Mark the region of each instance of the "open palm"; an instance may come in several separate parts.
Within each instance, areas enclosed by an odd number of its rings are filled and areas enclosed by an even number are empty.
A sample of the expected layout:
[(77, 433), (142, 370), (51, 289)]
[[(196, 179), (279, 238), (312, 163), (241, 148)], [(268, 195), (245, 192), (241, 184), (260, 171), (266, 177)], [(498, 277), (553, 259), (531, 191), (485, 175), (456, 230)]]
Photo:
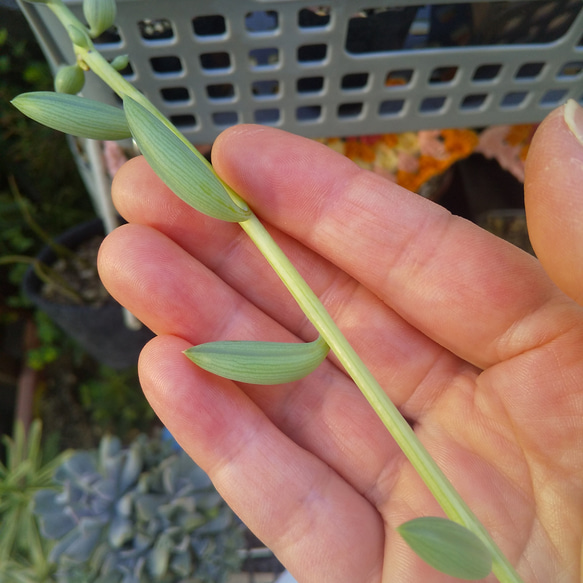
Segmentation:
[[(574, 300), (582, 290), (583, 148), (557, 111), (540, 128), (529, 157), (527, 189), (533, 241), (539, 261), (426, 200), (363, 170), (320, 144), (270, 129), (247, 125), (231, 129), (218, 139), (212, 155), (216, 170), (249, 203), (302, 274), (450, 480), (527, 582), (579, 582), (583, 533), (583, 312)], [(443, 513), (348, 376), (331, 356), (305, 380), (281, 386), (243, 385), (215, 377), (190, 363), (180, 352), (193, 344), (224, 339), (273, 340), (314, 339), (314, 330), (239, 226), (208, 218), (185, 206), (158, 180), (141, 157), (127, 163), (115, 179), (114, 194), (118, 210), (130, 222), (107, 237), (100, 255), (101, 276), (111, 293), (158, 335), (140, 355), (140, 373), (144, 391), (157, 413), (182, 446), (209, 475), (230, 505), (302, 583), (442, 582), (451, 580), (419, 561), (394, 529), (413, 517)]]

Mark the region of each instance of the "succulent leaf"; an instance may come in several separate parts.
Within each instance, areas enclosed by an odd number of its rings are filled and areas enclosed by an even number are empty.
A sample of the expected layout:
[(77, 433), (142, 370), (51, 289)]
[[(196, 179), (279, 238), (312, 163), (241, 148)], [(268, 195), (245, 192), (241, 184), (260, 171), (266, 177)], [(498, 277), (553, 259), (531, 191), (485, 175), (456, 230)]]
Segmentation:
[(397, 530), (408, 544), (419, 557), (439, 571), (451, 576), (468, 580), (477, 580), (486, 577), (492, 569), (492, 558), (490, 552), (478, 536), (465, 527), (448, 519), (437, 517), (420, 517), (407, 522), (399, 526)]
[(239, 222), (249, 219), (251, 210), (242, 208), (234, 202), (221, 182), (208, 163), (194, 147), (152, 113), (132, 99), (126, 96), (124, 100), (124, 108), (131, 131), (141, 151), (154, 171), (167, 186), (180, 198), (197, 210), (211, 217), (230, 222)]
[(97, 101), (68, 94), (49, 92), (33, 92), (21, 94), (10, 102), (25, 115), (42, 124), (52, 128), (75, 136), (99, 140), (117, 140), (129, 138), (131, 134), (124, 113), (121, 109)]
[(121, 71), (127, 67), (129, 63), (129, 57), (126, 53), (125, 55), (119, 55), (116, 57), (111, 61), (111, 65), (115, 70), (120, 71)]
[(69, 36), (74, 45), (76, 45), (84, 49), (90, 49), (91, 42), (87, 30), (73, 25), (68, 25), (67, 29)]
[(135, 531), (132, 521), (126, 518), (117, 515), (113, 520), (109, 528), (108, 535), (108, 541), (111, 546), (115, 548), (121, 548), (125, 543), (133, 538)]
[[(228, 572), (237, 567), (240, 562), (236, 550), (240, 541), (238, 528), (234, 525), (234, 516), (215, 490), (207, 476), (182, 450), (174, 452), (170, 443), (141, 437), (126, 450), (116, 438), (107, 437), (102, 440), (99, 451), (77, 452), (67, 465), (61, 465), (58, 470), (59, 480), (56, 490), (40, 490), (33, 511), (52, 538), (56, 540), (50, 559), (57, 564), (57, 581), (93, 581), (103, 583), (153, 583), (160, 581), (175, 583), (188, 579), (202, 583), (225, 583)], [(56, 516), (75, 518), (60, 528), (54, 520)], [(138, 459), (141, 470), (136, 472)]]
[(136, 482), (141, 472), (143, 464), (142, 456), (140, 454), (137, 447), (130, 448), (121, 473), (119, 487), (120, 491), (124, 492), (132, 485)]
[(293, 343), (238, 341), (222, 341), (203, 344), (187, 349), (184, 354), (201, 368), (218, 375), (235, 381), (258, 384), (277, 384), (291, 382), (302, 378), (315, 370), (326, 357), (329, 351), (329, 347), (322, 338), (318, 337), (315, 341), (306, 343)]

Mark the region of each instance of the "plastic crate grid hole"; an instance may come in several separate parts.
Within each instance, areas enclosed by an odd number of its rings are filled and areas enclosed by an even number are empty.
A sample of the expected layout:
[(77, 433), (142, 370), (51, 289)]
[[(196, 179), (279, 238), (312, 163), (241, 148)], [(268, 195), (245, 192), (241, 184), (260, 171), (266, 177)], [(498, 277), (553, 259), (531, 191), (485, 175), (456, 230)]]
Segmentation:
[[(96, 43), (109, 59), (128, 52), (131, 60), (123, 75), (136, 84), (194, 143), (210, 143), (223, 128), (244, 122), (272, 125), (312, 137), (379, 133), (437, 127), (453, 127), (536, 121), (569, 97), (583, 103), (583, 23), (580, 0), (535, 0), (512, 2), (482, 2), (490, 19), (480, 27), (474, 25), (466, 38), (456, 38), (439, 27), (439, 17), (445, 15), (463, 20), (472, 10), (473, 3), (396, 6), (394, 2), (330, 1), (317, 7), (306, 1), (266, 2), (254, 0), (218, 1), (205, 8), (196, 3), (123, 0), (119, 4), (119, 27), (106, 32)], [(85, 95), (102, 99), (108, 90), (88, 83)], [(117, 98), (108, 92), (104, 100), (116, 103)]]

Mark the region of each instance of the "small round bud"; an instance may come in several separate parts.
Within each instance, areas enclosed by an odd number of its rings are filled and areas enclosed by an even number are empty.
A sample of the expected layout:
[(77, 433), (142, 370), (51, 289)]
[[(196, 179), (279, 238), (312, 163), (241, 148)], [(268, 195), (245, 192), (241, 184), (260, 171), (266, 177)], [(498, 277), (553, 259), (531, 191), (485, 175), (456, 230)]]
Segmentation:
[(83, 70), (77, 65), (72, 65), (68, 66), (62, 66), (58, 71), (55, 77), (54, 83), (55, 91), (59, 93), (65, 93), (74, 95), (80, 92), (84, 86), (85, 78)]

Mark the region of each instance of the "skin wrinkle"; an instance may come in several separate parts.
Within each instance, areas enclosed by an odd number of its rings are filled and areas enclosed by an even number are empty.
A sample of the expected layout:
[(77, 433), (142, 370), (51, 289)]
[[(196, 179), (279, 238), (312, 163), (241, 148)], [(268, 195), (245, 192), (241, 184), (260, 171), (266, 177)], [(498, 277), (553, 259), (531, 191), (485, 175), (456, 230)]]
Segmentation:
[[(499, 499), (508, 500), (508, 494), (503, 494), (504, 491), (509, 489), (511, 493), (518, 496), (521, 500), (526, 501), (533, 488), (527, 489), (516, 479), (517, 458), (524, 460), (524, 451), (515, 445), (506, 431), (500, 431), (502, 424), (499, 418), (488, 417), (490, 421), (485, 428), (485, 423), (480, 424), (485, 429), (471, 439), (456, 427), (444, 428), (445, 434), (451, 442), (456, 443), (457, 448), (467, 456), (471, 457), (485, 467), (492, 470), (488, 472), (493, 475), (500, 474), (501, 480), (497, 479), (490, 482), (488, 487), (495, 487), (500, 493)], [(506, 465), (506, 471), (494, 467), (492, 461), (484, 457), (480, 457), (480, 445), (484, 450), (495, 449), (500, 452), (496, 462), (500, 463), (500, 457), (511, 458)], [(473, 415), (468, 415), (468, 420), (484, 415), (475, 398), (476, 391), (473, 391), (473, 397), (467, 406), (474, 409)], [(496, 527), (499, 521), (495, 518), (490, 524), (486, 524), (487, 528)], [(458, 467), (458, 464), (447, 464), (447, 467)], [(506, 516), (509, 521), (511, 513), (506, 511)], [(532, 478), (529, 470), (530, 481), (532, 486)], [(508, 470), (513, 469), (513, 476)], [(502, 483), (505, 487), (503, 491), (501, 487)]]
[[(271, 318), (283, 326), (294, 331), (295, 335), (305, 340), (314, 340), (317, 335), (312, 324), (298, 306), (295, 301), (277, 275), (268, 267), (267, 262), (247, 237), (241, 229), (237, 240), (238, 244), (232, 248), (231, 255), (223, 261), (215, 262), (211, 268), (228, 283), (233, 286), (252, 303), (262, 310), (268, 310), (265, 306), (268, 298), (284, 295), (281, 309), (274, 308), (267, 311)], [(229, 263), (246, 265), (250, 260), (269, 275), (258, 282), (254, 279), (253, 284), (259, 284), (261, 289), (254, 287), (250, 289), (247, 282), (239, 278), (235, 279), (233, 275), (234, 271)], [(268, 228), (275, 240), (285, 251), (289, 244), (289, 237), (285, 234), (282, 239), (281, 233), (272, 228)], [(296, 253), (286, 252), (292, 263), (296, 264), (295, 257)], [(298, 263), (305, 264), (306, 258), (306, 253), (302, 253), (301, 259)], [(241, 257), (236, 256), (239, 252)]]
[[(298, 500), (298, 505), (306, 509), (306, 513), (310, 518), (301, 529), (296, 529), (296, 533), (291, 529), (285, 528), (283, 529), (286, 534), (285, 538), (282, 542), (287, 552), (293, 552), (294, 547), (302, 548), (304, 540), (311, 535), (309, 534), (317, 529), (314, 518), (321, 512), (322, 506), (328, 507), (330, 496), (326, 496), (326, 492), (331, 489), (332, 475), (333, 471), (329, 468), (320, 478), (317, 482), (313, 482), (311, 487), (306, 489), (306, 493), (302, 498)], [(382, 519), (379, 514), (378, 526), (380, 531), (380, 526)], [(326, 562), (326, 557), (321, 557), (322, 564)], [(379, 545), (379, 555), (383, 545)], [(371, 565), (377, 563), (377, 561), (370, 561)], [(338, 564), (334, 567), (338, 571)], [(346, 557), (351, 556), (347, 552)], [(336, 512), (333, 508), (331, 512)], [(311, 511), (313, 509), (318, 511)]]
[[(436, 256), (440, 251), (440, 241), (448, 232), (452, 222), (452, 218), (449, 214), (440, 216), (438, 221), (432, 216), (427, 216), (415, 231), (411, 231), (409, 235), (394, 253), (391, 261), (379, 282), (375, 282), (375, 286), (386, 291), (389, 295), (388, 302), (386, 298), (384, 303), (389, 303), (391, 295), (399, 295), (403, 293), (411, 294), (411, 289), (398, 286), (398, 281), (410, 280), (415, 281), (419, 279), (419, 275), (424, 273), (431, 267)], [(443, 223), (439, 237), (432, 236), (430, 241), (426, 236), (426, 232), (435, 228), (438, 222)], [(398, 310), (410, 323), (413, 315), (401, 313), (405, 310)], [(410, 254), (414, 248), (414, 257)]]
[[(546, 470), (547, 477), (542, 480), (538, 476), (539, 472), (538, 468), (547, 463), (548, 460), (533, 459), (530, 455), (524, 455), (523, 458), (528, 470), (528, 475), (530, 476), (531, 492), (535, 500), (534, 510), (534, 514), (545, 514), (545, 509), (549, 508), (556, 513), (557, 511), (553, 504), (548, 504), (546, 490), (542, 484), (552, 479)], [(527, 447), (524, 443), (523, 432), (518, 430), (515, 426), (513, 416), (509, 415), (510, 421), (515, 428), (514, 433), (515, 439), (523, 451), (528, 451)], [(547, 540), (551, 542), (557, 554), (560, 544), (554, 542), (547, 531)], [(539, 346), (531, 351), (539, 350), (544, 347)], [(552, 495), (556, 503), (557, 496)], [(563, 529), (557, 529), (558, 533)]]
[(406, 457), (396, 445), (393, 449), (388, 450), (381, 465), (381, 470), (377, 475), (376, 479), (371, 482), (370, 486), (360, 493), (376, 507), (380, 511), (383, 504), (386, 504), (398, 482), (399, 468), (409, 463)]
[[(521, 355), (549, 344), (576, 326), (577, 322), (573, 322), (572, 315), (573, 308), (571, 302), (553, 286), (549, 288), (547, 296), (544, 301), (532, 306), (526, 305), (524, 313), (518, 315), (515, 319), (492, 343), (497, 357), (496, 362), (501, 362)], [(537, 324), (546, 312), (554, 315), (548, 326), (542, 328)], [(565, 317), (558, 318), (558, 308), (562, 303), (566, 309)]]
[[(372, 234), (385, 234), (380, 226), (380, 220), (385, 210), (381, 192), (377, 191), (378, 176), (357, 167), (348, 180), (343, 183), (341, 192), (335, 197), (328, 197), (327, 207), (321, 209), (321, 215), (318, 219), (320, 228), (316, 236), (307, 238), (307, 243), (312, 249), (316, 249), (328, 259), (352, 275), (360, 263), (368, 261), (364, 250), (372, 248), (374, 263), (378, 261), (378, 249), (382, 242), (377, 240), (371, 240)], [(356, 263), (344, 261), (344, 257), (334, 259), (333, 254), (336, 248), (345, 243), (346, 233), (345, 224), (350, 224), (351, 231), (361, 233), (361, 237), (352, 244), (359, 250), (354, 254)], [(345, 208), (349, 200), (351, 209), (336, 213), (336, 208)], [(378, 275), (377, 271), (368, 274), (374, 278)], [(404, 196), (411, 194), (403, 191)], [(378, 289), (387, 289), (378, 285)]]
[[(529, 533), (529, 537), (541, 539), (544, 538), (547, 549), (550, 545), (552, 549), (552, 553), (554, 556), (554, 562), (556, 563), (560, 561), (563, 562), (561, 559), (563, 555), (560, 550), (562, 546), (562, 541), (555, 541), (551, 535), (548, 528), (543, 526), (540, 519), (533, 519), (531, 529)], [(539, 577), (541, 574), (540, 569), (536, 569), (536, 579), (545, 582), (545, 577)], [(558, 530), (557, 528), (557, 534), (564, 530), (564, 524), (563, 522)], [(536, 557), (531, 561), (535, 564), (540, 564), (540, 561)], [(536, 507), (540, 508), (539, 503)], [(557, 579), (553, 579), (554, 582)], [(537, 493), (535, 489), (535, 494)]]
[(253, 442), (258, 441), (257, 437), (265, 430), (263, 422), (261, 425), (254, 425), (252, 430), (249, 430), (244, 437), (239, 433), (236, 447), (231, 446), (229, 449), (229, 455), (215, 461), (214, 465), (208, 467), (207, 472), (216, 480), (218, 484), (224, 483), (228, 483), (230, 480), (222, 475), (228, 476), (233, 474), (232, 469), (234, 466), (236, 468), (239, 462), (239, 458), (244, 457), (249, 447), (253, 447)]
[[(397, 280), (402, 275), (408, 280), (387, 290), (376, 288), (368, 293), (386, 298), (387, 304), (398, 308), (410, 321), (424, 327), (420, 331), (407, 324), (391, 310), (387, 310), (378, 328), (373, 327), (373, 339), (378, 338), (377, 346), (368, 345), (362, 353), (366, 356), (369, 350), (374, 354), (375, 367), (382, 365), (384, 347), (388, 350), (386, 378), (391, 379), (391, 368), (400, 364), (401, 382), (382, 383), (391, 395), (399, 395), (409, 411), (422, 421), (416, 428), (426, 443), (436, 436), (435, 450), (440, 458), (450, 460), (453, 465), (451, 472), (467, 495), (471, 506), (485, 504), (485, 517), (499, 512), (501, 516), (512, 514), (511, 521), (500, 525), (495, 536), (502, 539), (504, 549), (514, 563), (525, 548), (523, 536), (532, 533), (521, 563), (524, 575), (539, 583), (558, 582), (561, 567), (551, 546), (545, 543), (546, 534), (540, 526), (528, 520), (528, 513), (539, 510), (546, 529), (562, 521), (568, 522), (572, 530), (565, 529), (552, 541), (556, 548), (563, 540), (572, 565), (580, 553), (580, 545), (581, 523), (569, 523), (569, 515), (579, 515), (583, 504), (573, 494), (582, 461), (561, 454), (561, 439), (565, 442), (563, 448), (581, 445), (583, 438), (578, 434), (569, 439), (575, 417), (581, 406), (571, 384), (577, 380), (576, 370), (580, 368), (580, 355), (576, 352), (574, 342), (583, 340), (568, 332), (569, 316), (576, 322), (582, 321), (581, 313), (557, 301), (548, 303), (550, 285), (543, 280), (544, 274), (534, 259), (528, 259), (523, 254), (511, 253), (507, 247), (460, 221), (447, 233), (437, 218), (437, 222), (434, 231), (428, 221), (423, 222), (425, 233), (423, 242), (411, 237), (410, 245), (430, 246), (431, 240), (438, 241), (441, 248), (430, 265), (413, 262), (409, 273), (402, 267), (409, 257), (401, 255), (401, 272), (392, 271), (391, 275)], [(287, 533), (278, 532), (276, 522), (269, 522), (282, 506), (290, 520), (298, 520), (300, 528), (315, 517), (302, 514), (302, 508), (297, 506), (296, 499), (311, 494), (302, 489), (300, 468), (305, 464), (307, 472), (318, 471), (313, 461), (319, 456), (328, 475), (347, 475), (349, 491), (337, 492), (315, 492), (316, 496), (326, 494), (328, 505), (318, 522), (311, 522), (313, 529), (318, 528), (318, 532), (307, 532), (305, 541), (299, 540), (297, 548), (301, 556), (294, 558), (284, 548), (282, 553), (290, 567), (308, 572), (310, 566), (314, 567), (312, 574), (306, 576), (310, 583), (327, 583), (334, 578), (321, 559), (329, 557), (333, 569), (335, 557), (343, 567), (343, 548), (336, 549), (333, 542), (338, 530), (344, 543), (349, 536), (351, 514), (343, 514), (351, 504), (355, 488), (368, 492), (372, 483), (371, 476), (376, 480), (378, 506), (383, 511), (400, 518), (405, 504), (409, 505), (410, 514), (430, 514), (435, 507), (422, 491), (418, 493), (419, 480), (415, 479), (412, 470), (395, 451), (389, 441), (380, 441), (374, 428), (367, 425), (369, 419), (353, 396), (357, 390), (346, 381), (334, 383), (335, 378), (340, 378), (332, 365), (327, 364), (320, 374), (302, 384), (302, 389), (293, 396), (298, 400), (291, 406), (289, 398), (295, 387), (283, 388), (281, 394), (265, 387), (260, 397), (260, 388), (226, 385), (224, 398), (214, 393), (217, 389), (200, 375), (189, 372), (168, 349), (161, 356), (177, 365), (192, 386), (170, 388), (157, 402), (174, 432), (204, 461), (224, 456), (233, 439), (237, 439), (238, 428), (256, 424), (256, 407), (241, 398), (240, 390), (244, 392), (264, 410), (264, 423), (271, 418), (275, 423), (285, 415), (284, 436), (269, 422), (263, 449), (254, 455), (255, 444), (259, 447), (261, 436), (248, 449), (248, 458), (239, 457), (239, 467), (232, 467), (231, 484), (224, 485), (226, 491), (240, 508), (249, 500), (249, 504), (263, 513), (264, 522), (260, 526), (267, 543)], [(361, 191), (351, 194), (343, 214), (338, 197), (343, 197), (342, 188), (330, 193), (326, 185), (327, 177), (335, 168), (333, 157), (322, 154), (321, 167), (314, 168), (314, 150), (309, 142), (281, 134), (272, 134), (267, 130), (246, 146), (242, 138), (222, 155), (232, 161), (222, 164), (230, 167), (230, 177), (237, 176), (235, 188), (241, 185), (239, 166), (246, 172), (247, 190), (243, 197), (249, 197), (253, 206), (263, 210), (268, 221), (281, 221), (286, 214), (284, 228), (295, 235), (298, 242), (314, 247), (321, 245), (339, 265), (350, 265), (351, 272), (369, 285), (376, 285), (379, 274), (385, 276), (383, 262), (390, 264), (392, 250), (398, 248), (399, 239), (414, 232), (422, 222), (417, 216), (432, 215), (435, 211), (432, 205), (399, 193), (394, 187), (387, 186), (382, 189), (373, 177), (359, 178)], [(222, 295), (229, 285), (249, 296), (257, 307), (267, 310), (286, 322), (292, 331), (296, 331), (296, 321), (287, 311), (284, 316), (280, 304), (271, 296), (263, 303), (244, 286), (251, 288), (255, 279), (259, 280), (259, 265), (249, 259), (246, 264), (231, 274), (233, 263), (222, 263), (221, 270), (230, 281), (227, 285), (208, 279), (209, 298), (190, 298), (187, 287), (198, 288), (198, 282), (187, 286), (174, 301), (183, 305), (193, 321), (192, 333), (198, 335), (205, 332), (197, 328), (212, 328), (213, 317), (222, 319), (223, 315), (210, 299)], [(343, 328), (351, 336), (360, 334), (359, 324), (367, 326), (366, 320), (360, 316), (367, 302), (367, 297), (359, 297), (360, 288), (352, 287), (341, 279), (334, 282), (338, 296), (334, 298), (334, 288), (330, 286), (329, 271), (333, 266), (321, 262), (324, 275), (319, 277), (315, 256), (306, 249), (294, 253), (293, 263), (298, 258), (303, 271), (312, 283), (323, 284), (326, 303), (338, 310)], [(354, 570), (338, 573), (335, 581), (361, 583), (369, 568), (365, 545), (373, 537), (375, 546), (381, 539), (386, 548), (385, 563), (386, 583), (430, 581), (442, 583), (446, 578), (414, 578), (422, 570), (409, 554), (401, 566), (395, 566), (393, 552), (403, 548), (393, 540), (389, 549), (389, 536), (381, 538), (364, 531), (364, 519), (357, 514), (361, 531), (352, 535), (360, 556), (352, 556)], [(311, 225), (302, 224), (308, 215), (293, 208), (294, 200), (304, 209), (310, 208), (317, 197), (335, 198), (333, 205), (337, 228), (343, 225), (344, 231), (335, 238), (325, 238), (325, 233)], [(189, 227), (195, 231), (202, 225), (203, 234), (186, 247), (196, 254), (199, 246), (204, 246), (200, 256), (209, 256), (222, 246), (227, 229), (215, 228), (220, 239), (214, 247), (211, 243), (212, 225), (183, 214), (183, 235)], [(480, 375), (476, 390), (469, 392), (465, 383), (475, 380), (478, 370), (470, 365), (462, 366), (453, 354), (466, 353), (473, 361), (487, 365), (500, 359), (503, 350), (513, 350), (520, 354), (509, 362), (494, 366)], [(552, 480), (553, 472), (562, 467), (564, 473), (554, 477), (557, 482), (557, 489), (546, 488), (542, 499), (525, 504), (521, 487), (528, 488), (531, 479)], [(532, 470), (539, 472), (529, 479), (530, 469), (521, 457), (525, 446), (545, 448), (549, 442), (552, 461), (546, 473), (538, 464), (545, 463), (541, 455), (531, 455)], [(369, 185), (371, 211), (362, 224), (339, 220), (366, 202), (367, 188), (362, 185)], [(289, 415), (288, 406), (307, 407), (303, 414), (311, 417), (311, 422), (305, 422), (306, 417), (298, 418), (296, 428), (301, 434), (296, 441), (299, 447), (290, 448), (288, 435), (293, 433), (294, 418)], [(270, 152), (288, 156), (289, 164), (285, 177), (287, 184), (278, 183), (278, 169), (271, 164)], [(370, 247), (358, 255), (358, 228), (367, 229), (364, 234), (377, 249), (386, 250), (385, 256), (376, 258)], [(268, 471), (253, 465), (256, 460), (276, 453), (281, 457), (272, 460), (278, 471), (273, 482)], [(443, 351), (440, 359), (436, 353), (444, 349), (424, 336), (425, 328), (449, 340), (450, 353)], [(142, 297), (154, 287), (151, 283), (138, 298), (126, 293), (130, 308), (136, 304), (148, 312), (149, 297)], [(496, 426), (488, 416), (481, 417), (480, 404), (489, 416), (500, 409), (500, 423), (506, 414), (511, 414), (514, 425)], [(351, 421), (360, 432), (355, 435), (347, 447), (334, 443), (345, 432), (352, 436)], [(468, 458), (468, 448), (473, 449), (473, 454), (484, 456), (485, 462), (478, 469), (477, 480), (472, 480), (476, 460)], [(456, 426), (461, 430), (460, 437), (470, 437), (474, 444), (463, 441), (464, 448), (460, 449), (446, 436), (457, 435)], [(374, 462), (374, 472), (364, 475), (363, 469), (369, 462), (360, 453), (366, 453), (367, 446)], [(262, 316), (262, 329), (277, 334), (278, 329), (271, 319)], [(383, 474), (382, 465), (388, 458), (399, 475)], [(265, 490), (256, 492), (244, 489), (247, 478), (251, 484), (255, 479)], [(252, 152), (264, 150), (263, 168), (257, 168)], [(180, 411), (183, 404), (190, 408), (190, 414), (177, 419), (166, 417)], [(554, 379), (542, 370), (551, 365), (560, 368)], [(554, 505), (553, 497), (565, 492), (565, 506)], [(561, 427), (543, 426), (538, 420), (546, 410), (548, 422)], [(269, 193), (262, 182), (265, 173), (276, 192)], [(375, 226), (374, 210), (384, 205), (385, 211)], [(301, 175), (292, 176), (289, 169), (296, 166), (296, 160), (300, 160)], [(519, 446), (513, 437), (518, 426), (524, 428)], [(254, 318), (255, 313), (246, 302), (242, 302), (248, 318)], [(304, 201), (302, 191), (303, 182), (313, 194)], [(434, 429), (444, 425), (447, 435), (441, 437)], [(494, 481), (497, 491), (490, 496), (487, 485)], [(560, 577), (573, 583), (578, 572)], [(523, 352), (525, 346), (531, 346), (541, 344), (541, 349)], [(324, 406), (316, 406), (318, 411), (308, 410), (320, 398)], [(286, 246), (293, 246), (294, 240), (281, 236)], [(557, 339), (553, 346), (543, 343), (554, 335)], [(524, 531), (516, 533), (516, 525), (520, 524), (521, 514)], [(184, 326), (182, 320), (169, 324), (179, 329)], [(358, 507), (367, 513), (373, 510), (367, 505)], [(343, 292), (350, 295), (350, 304), (343, 300)], [(535, 357), (547, 359), (536, 367)], [(135, 212), (142, 216), (147, 213), (138, 206)], [(356, 174), (351, 165), (349, 182)], [(204, 430), (205, 424), (211, 426), (210, 435)], [(491, 466), (497, 467), (498, 474), (492, 475)], [(316, 512), (318, 505), (309, 507), (310, 513)], [(401, 251), (412, 256), (411, 247)], [(339, 515), (331, 516), (331, 510), (337, 508)], [(356, 410), (352, 418), (346, 417), (352, 409)], [(373, 526), (377, 524), (378, 516), (375, 511)], [(548, 196), (552, 198), (553, 194), (546, 184)], [(507, 439), (513, 441), (513, 447), (509, 449)], [(310, 386), (315, 396), (314, 400), (310, 398)], [(249, 514), (243, 513), (242, 518), (249, 520)], [(533, 424), (527, 425), (526, 419), (533, 419)], [(208, 398), (202, 391), (212, 391)], [(339, 468), (337, 474), (332, 471), (335, 465)], [(557, 209), (555, 192), (553, 208)], [(546, 143), (544, 134), (539, 144)], [(540, 310), (532, 310), (538, 302)], [(375, 270), (374, 259), (380, 262)], [(413, 272), (419, 279), (411, 280)], [(246, 321), (240, 320), (244, 331)], [(308, 475), (306, 486), (311, 488)], [(233, 402), (229, 403), (227, 397), (233, 397)], [(565, 410), (571, 406), (572, 414)], [(373, 583), (380, 583), (379, 576)], [(387, 334), (383, 338), (383, 326)], [(322, 450), (332, 448), (330, 453)]]
[[(231, 319), (227, 318), (227, 322), (228, 321)], [(232, 323), (232, 320), (231, 321)]]
[[(330, 420), (337, 412), (337, 403), (340, 398), (344, 398), (340, 391), (351, 393), (350, 397), (364, 409), (355, 420), (355, 414), (340, 416), (341, 419), (359, 425), (360, 418), (364, 416), (367, 420), (366, 427), (370, 428), (371, 423), (378, 425), (378, 430), (381, 440), (392, 442), (384, 427), (365, 402), (364, 398), (358, 390), (347, 377), (342, 376), (331, 384), (333, 394), (323, 393), (315, 393), (309, 385), (315, 379), (306, 376), (306, 382), (301, 381), (288, 392), (283, 405), (279, 411), (283, 413), (283, 417), (279, 414), (273, 418), (288, 436), (303, 446), (311, 442), (310, 451), (326, 460), (326, 463), (340, 475), (346, 477), (345, 467), (353, 460), (361, 460), (368, 452), (367, 440), (355, 430), (354, 437), (348, 444), (345, 439), (346, 432), (345, 427), (338, 422), (331, 424)], [(339, 371), (329, 363), (320, 373), (316, 382), (322, 384), (328, 375), (338, 377)], [(375, 458), (373, 466), (367, 464), (360, 478), (363, 484), (371, 480), (378, 464)], [(358, 480), (353, 480), (353, 486), (362, 494), (363, 487)], [(303, 391), (307, 392), (309, 399), (305, 398)], [(337, 384), (340, 380), (342, 387)], [(327, 431), (322, 431), (323, 426)]]
[[(345, 319), (345, 312), (350, 312), (352, 300), (359, 290), (360, 284), (355, 280), (351, 278), (341, 271), (337, 271), (326, 281), (324, 285), (320, 285), (318, 289), (318, 296), (323, 305), (343, 334), (346, 333), (342, 325)], [(332, 360), (341, 371), (346, 374), (343, 367), (338, 360), (334, 353), (330, 352), (328, 358)], [(353, 345), (355, 349), (358, 353), (357, 347)]]
[[(423, 423), (426, 412), (431, 412), (432, 408), (440, 398), (443, 393), (447, 390), (447, 386), (451, 386), (455, 381), (455, 377), (451, 380), (445, 376), (442, 367), (457, 369), (460, 376), (467, 369), (475, 370), (472, 366), (462, 361), (458, 361), (452, 362), (453, 358), (452, 354), (448, 352), (436, 352), (435, 357), (425, 371), (421, 371), (423, 375), (418, 382), (408, 397), (403, 403), (398, 405), (403, 415), (409, 419), (413, 419), (416, 424)], [(437, 385), (438, 379), (443, 378)]]

